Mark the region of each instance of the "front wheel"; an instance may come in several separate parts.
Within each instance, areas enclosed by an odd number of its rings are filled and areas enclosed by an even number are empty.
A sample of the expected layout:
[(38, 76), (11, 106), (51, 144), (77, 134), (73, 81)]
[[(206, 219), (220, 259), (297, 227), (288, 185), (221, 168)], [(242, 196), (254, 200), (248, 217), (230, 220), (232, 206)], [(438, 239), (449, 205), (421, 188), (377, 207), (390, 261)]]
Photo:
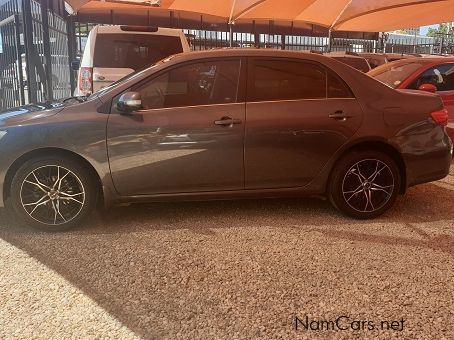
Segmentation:
[(69, 229), (82, 221), (95, 207), (97, 190), (88, 170), (77, 162), (71, 159), (52, 157), (44, 157), (27, 161), (19, 168), (12, 181), (11, 188), (11, 203), (15, 213), (19, 216), (30, 226), (46, 231), (60, 231)]
[(400, 190), (401, 181), (399, 170), (394, 160), (386, 154), (372, 150), (370, 151), (354, 151), (341, 159), (334, 168), (331, 178), (329, 192), (329, 198), (333, 205), (339, 210), (349, 216), (360, 219), (367, 219), (379, 216), (392, 207)]

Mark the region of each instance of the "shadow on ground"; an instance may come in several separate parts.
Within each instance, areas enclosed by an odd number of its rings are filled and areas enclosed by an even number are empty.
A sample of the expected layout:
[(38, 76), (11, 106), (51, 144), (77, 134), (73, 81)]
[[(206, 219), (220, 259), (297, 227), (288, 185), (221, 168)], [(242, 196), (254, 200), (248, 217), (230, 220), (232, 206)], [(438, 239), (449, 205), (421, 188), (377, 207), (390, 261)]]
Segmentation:
[[(446, 232), (454, 227), (454, 191), (432, 184), (427, 184), (409, 190), (406, 196), (400, 198), (394, 209), (381, 218), (369, 222), (352, 220), (337, 213), (328, 202), (315, 199), (286, 199), (177, 203), (165, 203), (114, 208), (104, 213), (94, 214), (85, 225), (66, 233), (50, 234), (31, 230), (17, 225), (11, 217), (7, 218), (4, 210), (0, 210), (0, 237), (29, 254), (66, 278), (72, 285), (77, 286), (134, 332), (147, 338), (168, 337), (175, 334), (169, 328), (181, 326), (186, 322), (187, 308), (198, 310), (195, 305), (199, 303), (211, 303), (210, 311), (215, 313), (213, 318), (229, 320), (221, 308), (223, 296), (203, 297), (190, 295), (198, 288), (187, 283), (197, 275), (206, 276), (213, 280), (210, 285), (222, 276), (216, 269), (217, 264), (210, 247), (225, 247), (221, 262), (229, 268), (228, 255), (233, 246), (225, 243), (227, 239), (216, 239), (220, 230), (228, 234), (228, 242), (235, 240), (235, 233), (249, 240), (236, 240), (244, 243), (263, 237), (263, 242), (278, 242), (281, 236), (272, 234), (271, 230), (282, 232), (315, 231), (322, 234), (326, 243), (344, 241), (405, 247), (410, 255), (414, 248), (443, 252), (454, 257), (454, 237)], [(387, 228), (393, 228), (400, 225), (418, 238), (386, 233)], [(438, 223), (444, 226), (435, 234), (424, 231), (424, 225)], [(253, 233), (249, 236), (247, 228), (263, 228), (265, 234)], [(278, 275), (280, 268), (271, 268), (270, 273)], [(380, 234), (372, 232), (378, 227), (386, 231)], [(277, 256), (287, 256), (285, 249)], [(246, 317), (253, 317), (245, 309)], [(238, 275), (232, 271), (231, 279)], [(181, 298), (186, 307), (181, 306)]]

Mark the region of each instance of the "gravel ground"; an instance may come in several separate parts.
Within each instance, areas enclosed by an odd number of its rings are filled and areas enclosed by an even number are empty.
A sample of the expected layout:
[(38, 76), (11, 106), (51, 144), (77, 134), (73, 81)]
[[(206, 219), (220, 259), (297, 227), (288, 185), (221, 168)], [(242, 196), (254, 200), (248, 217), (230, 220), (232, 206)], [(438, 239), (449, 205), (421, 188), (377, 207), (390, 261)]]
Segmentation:
[[(352, 339), (356, 338), (385, 339), (454, 339), (454, 164), (450, 175), (446, 180), (411, 188), (388, 214), (374, 221), (357, 221), (342, 217), (326, 202), (317, 199), (265, 200), (141, 205), (115, 208), (104, 214), (98, 214), (78, 229), (66, 233), (48, 234), (20, 227), (0, 209), (0, 338), (24, 338), (39, 337), (44, 339), (93, 338), (200, 339)], [(364, 320), (365, 330), (325, 330), (305, 330), (306, 316), (311, 320), (334, 320), (341, 316), (349, 316), (349, 321)], [(381, 329), (382, 321), (395, 322), (394, 329)], [(343, 317), (341, 327), (349, 325)], [(296, 316), (301, 320), (295, 330)], [(316, 329), (317, 322), (309, 325)]]

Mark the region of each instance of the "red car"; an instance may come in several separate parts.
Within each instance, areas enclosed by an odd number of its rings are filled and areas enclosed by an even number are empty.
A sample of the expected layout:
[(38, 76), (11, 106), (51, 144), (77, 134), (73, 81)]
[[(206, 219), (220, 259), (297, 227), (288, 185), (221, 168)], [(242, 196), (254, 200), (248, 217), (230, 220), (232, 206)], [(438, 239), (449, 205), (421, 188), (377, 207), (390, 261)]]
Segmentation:
[(449, 115), (447, 130), (454, 143), (454, 58), (450, 57), (434, 57), (432, 58), (412, 58), (400, 60), (382, 65), (368, 72), (369, 75), (396, 89), (408, 89), (419, 90), (437, 93), (442, 98)]

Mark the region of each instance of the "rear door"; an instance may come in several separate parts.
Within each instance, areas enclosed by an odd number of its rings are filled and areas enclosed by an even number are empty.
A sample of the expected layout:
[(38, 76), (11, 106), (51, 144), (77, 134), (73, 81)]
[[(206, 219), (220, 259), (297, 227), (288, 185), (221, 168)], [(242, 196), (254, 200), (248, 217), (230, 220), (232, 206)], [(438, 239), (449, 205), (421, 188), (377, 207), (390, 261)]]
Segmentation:
[(95, 92), (101, 89), (135, 71), (143, 68), (171, 55), (183, 52), (182, 42), (180, 36), (170, 36), (147, 33), (138, 33), (127, 32), (123, 33), (97, 33), (94, 51), (93, 68), (93, 86)]
[(358, 129), (362, 120), (362, 110), (348, 87), (335, 73), (318, 63), (296, 59), (270, 58), (250, 58), (246, 110), (245, 155), (245, 183), (247, 189), (300, 187), (307, 184), (314, 178), (333, 155)]

